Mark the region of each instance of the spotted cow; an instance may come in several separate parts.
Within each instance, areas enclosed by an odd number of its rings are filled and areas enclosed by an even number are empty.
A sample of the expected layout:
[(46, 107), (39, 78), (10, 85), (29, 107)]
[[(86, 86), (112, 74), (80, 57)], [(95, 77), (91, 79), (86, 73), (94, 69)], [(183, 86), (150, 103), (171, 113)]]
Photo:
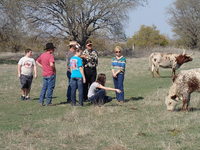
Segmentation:
[(198, 69), (193, 69), (180, 71), (180, 73), (173, 78), (173, 83), (169, 90), (169, 92), (165, 99), (165, 103), (167, 107), (167, 110), (173, 111), (173, 109), (174, 111), (179, 100), (181, 100), (183, 104), (182, 106), (182, 110), (189, 110), (188, 105), (189, 107), (191, 93), (198, 91), (200, 92), (200, 68)]
[(159, 68), (159, 67), (166, 68), (171, 68), (172, 70), (172, 76), (176, 75), (175, 74), (175, 71), (179, 68), (180, 68), (181, 65), (187, 62), (192, 61), (191, 55), (184, 54), (186, 53), (184, 51), (183, 54), (179, 54), (165, 53), (153, 52), (155, 53), (152, 53), (149, 57), (149, 59), (150, 69), (153, 77), (157, 76), (160, 77)]

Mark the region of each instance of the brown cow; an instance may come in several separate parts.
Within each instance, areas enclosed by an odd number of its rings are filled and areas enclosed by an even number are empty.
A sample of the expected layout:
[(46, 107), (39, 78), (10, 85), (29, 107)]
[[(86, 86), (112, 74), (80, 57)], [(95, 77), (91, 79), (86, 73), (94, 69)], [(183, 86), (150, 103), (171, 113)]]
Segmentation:
[(167, 110), (173, 111), (175, 108), (179, 100), (182, 100), (183, 104), (182, 106), (182, 110), (189, 110), (188, 105), (189, 107), (190, 97), (191, 93), (196, 91), (200, 91), (200, 67), (199, 69), (195, 69), (185, 70), (181, 71), (179, 74), (174, 77), (173, 83), (169, 90), (168, 96), (166, 96), (165, 101), (166, 107), (167, 105)]
[(155, 52), (156, 53), (152, 53), (149, 57), (149, 61), (151, 69), (152, 76), (155, 77), (157, 75), (159, 78), (160, 76), (159, 71), (159, 67), (166, 68), (172, 68), (172, 76), (176, 75), (175, 74), (175, 70), (176, 70), (183, 64), (187, 62), (192, 61), (191, 54), (190, 56), (185, 54), (185, 52), (182, 54), (163, 53)]

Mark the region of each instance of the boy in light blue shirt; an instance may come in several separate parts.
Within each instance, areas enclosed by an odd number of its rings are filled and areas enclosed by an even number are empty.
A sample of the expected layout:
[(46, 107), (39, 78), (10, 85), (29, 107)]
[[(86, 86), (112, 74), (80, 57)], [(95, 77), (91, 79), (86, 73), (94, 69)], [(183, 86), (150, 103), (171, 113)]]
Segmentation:
[(84, 84), (86, 80), (85, 79), (85, 75), (84, 75), (82, 59), (81, 60), (80, 56), (82, 52), (78, 47), (75, 51), (75, 55), (70, 59), (70, 63), (71, 77), (70, 81), (71, 93), (72, 106), (76, 106), (76, 90), (78, 87), (79, 95), (79, 105), (82, 106), (83, 106), (83, 82)]

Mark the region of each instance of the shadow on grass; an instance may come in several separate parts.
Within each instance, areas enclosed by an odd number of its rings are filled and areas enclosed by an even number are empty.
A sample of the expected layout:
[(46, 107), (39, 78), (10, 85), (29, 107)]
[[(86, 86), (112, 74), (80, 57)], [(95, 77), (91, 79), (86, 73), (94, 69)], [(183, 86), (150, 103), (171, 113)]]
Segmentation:
[(5, 59), (0, 59), (0, 64), (17, 64), (19, 62), (17, 60), (13, 60)]
[(191, 108), (190, 107), (188, 111), (187, 110), (183, 110), (180, 108), (179, 108), (173, 111), (176, 112), (191, 112), (196, 111), (200, 111), (200, 108), (196, 108), (192, 107)]
[[(38, 100), (39, 102), (39, 97), (38, 98), (34, 98), (31, 100)], [(56, 98), (58, 97), (52, 97), (52, 99)]]
[(161, 76), (158, 78), (172, 78), (172, 76)]
[(132, 101), (130, 100), (135, 101), (143, 100), (145, 98), (140, 96), (138, 97), (130, 97), (129, 99), (125, 99), (125, 102)]

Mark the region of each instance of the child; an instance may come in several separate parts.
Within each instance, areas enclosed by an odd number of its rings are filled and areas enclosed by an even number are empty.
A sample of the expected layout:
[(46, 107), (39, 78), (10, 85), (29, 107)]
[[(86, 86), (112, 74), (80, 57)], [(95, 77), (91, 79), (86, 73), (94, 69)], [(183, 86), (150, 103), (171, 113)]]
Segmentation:
[(46, 106), (52, 106), (52, 99), (53, 91), (55, 86), (56, 78), (56, 72), (55, 61), (53, 53), (54, 53), (56, 47), (52, 44), (54, 43), (47, 43), (46, 45), (45, 52), (40, 55), (36, 61), (36, 62), (42, 69), (43, 82), (43, 86), (40, 95), (39, 102), (41, 106), (44, 106), (44, 100), (46, 97)]
[(37, 70), (35, 61), (32, 57), (31, 59), (32, 54), (32, 50), (30, 49), (26, 49), (25, 52), (25, 56), (20, 59), (18, 63), (18, 76), (20, 79), (22, 93), (21, 98), (21, 100), (29, 100), (30, 98), (30, 92), (33, 76), (33, 70), (34, 72), (34, 76), (36, 79), (37, 75)]
[(100, 74), (99, 74), (96, 81), (92, 83), (92, 84), (89, 89), (88, 94), (88, 100), (92, 102), (94, 104), (103, 104), (108, 101), (108, 96), (107, 98), (105, 90), (106, 90), (114, 91), (118, 93), (122, 92), (118, 89), (107, 87), (104, 86), (106, 81), (106, 75), (102, 73)]
[(126, 59), (127, 58), (123, 57), (122, 52), (122, 48), (120, 46), (116, 46), (114, 50), (115, 54), (115, 57), (112, 58), (112, 72), (113, 80), (115, 88), (120, 89), (121, 91), (121, 93), (117, 93), (116, 91), (116, 97), (117, 101), (123, 103), (124, 101), (124, 87), (123, 82), (124, 84), (125, 71), (126, 63)]
[(81, 60), (80, 56), (82, 52), (78, 47), (77, 47), (75, 51), (75, 54), (72, 58), (71, 56), (70, 63), (71, 77), (70, 81), (71, 93), (71, 98), (72, 106), (76, 106), (76, 90), (78, 87), (79, 95), (79, 105), (82, 106), (83, 106), (83, 83), (85, 83), (85, 76), (83, 71), (83, 67), (82, 58)]

